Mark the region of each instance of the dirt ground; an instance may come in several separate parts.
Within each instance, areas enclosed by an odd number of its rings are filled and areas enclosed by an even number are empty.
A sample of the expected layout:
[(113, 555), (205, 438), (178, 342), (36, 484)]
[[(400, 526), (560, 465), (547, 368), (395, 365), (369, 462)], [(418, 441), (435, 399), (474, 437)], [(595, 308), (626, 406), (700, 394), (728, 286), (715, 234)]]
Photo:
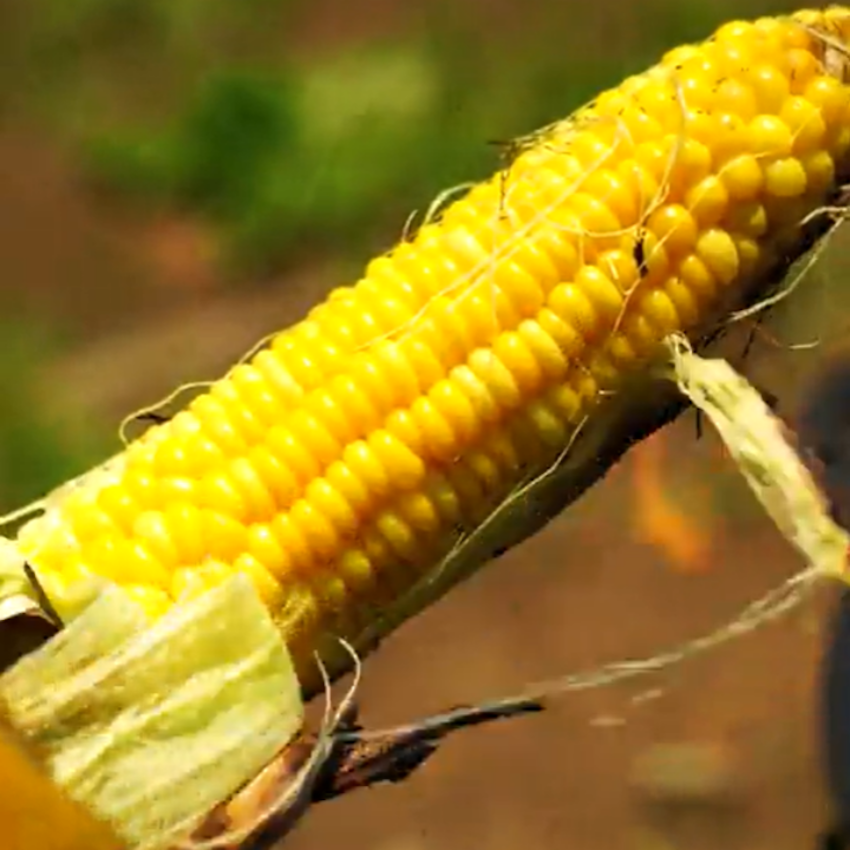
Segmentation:
[[(813, 846), (813, 835), (825, 822), (825, 804), (818, 774), (814, 691), (822, 617), (828, 598), (819, 598), (793, 616), (675, 668), (632, 684), (559, 697), (545, 713), (462, 734), (448, 743), (424, 769), (400, 787), (361, 792), (317, 808), (287, 846), (291, 850), (342, 847), (351, 850), (514, 850), (521, 846), (586, 850), (796, 850)], [(510, 553), (395, 635), (367, 663), (361, 697), (368, 725), (400, 722), (466, 701), (508, 694), (534, 682), (615, 660), (649, 655), (720, 626), (753, 599), (799, 568), (799, 561), (752, 505), (708, 438), (698, 443), (690, 420), (676, 424), (664, 438), (670, 491), (693, 511), (710, 547), (710, 569), (683, 575), (660, 552), (637, 539), (634, 526), (634, 458), (629, 457), (576, 507), (529, 543)], [(51, 400), (91, 416), (116, 420), (132, 406), (151, 401), (184, 380), (215, 375), (261, 336), (295, 319), (333, 282), (322, 269), (245, 296), (210, 291), (200, 243), (193, 232), (169, 225), (140, 232), (87, 205), (57, 153), (23, 130), (0, 136), (0, 292), (11, 310), (51, 317), (78, 338), (71, 354), (48, 367), (43, 382)], [(728, 767), (725, 797), (688, 810), (651, 808), (633, 780), (635, 764), (658, 744), (706, 745)], [(714, 508), (689, 501), (708, 487)], [(772, 378), (785, 377), (779, 361)]]

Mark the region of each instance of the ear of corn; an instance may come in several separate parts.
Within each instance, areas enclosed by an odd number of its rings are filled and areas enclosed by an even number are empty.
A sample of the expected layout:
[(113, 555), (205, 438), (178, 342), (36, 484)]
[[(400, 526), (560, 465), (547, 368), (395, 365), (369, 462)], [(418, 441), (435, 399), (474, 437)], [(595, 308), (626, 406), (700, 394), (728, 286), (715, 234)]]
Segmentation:
[(338, 290), (166, 423), (151, 428), (104, 471), (51, 501), (46, 513), (24, 527), (17, 540), (58, 610), (70, 613), (75, 586), (93, 574), (120, 583), (155, 614), (238, 571), (247, 574), (277, 616), (307, 691), (317, 684), (312, 654), (332, 634), (353, 639), (431, 570), (522, 483), (545, 469), (567, 448), (581, 422), (590, 428), (599, 402), (663, 353), (662, 340), (678, 330), (698, 342), (712, 321), (761, 285), (778, 262), (803, 250), (801, 221), (830, 202), (850, 169), (850, 91), (845, 78), (850, 9), (836, 8), (724, 25), (707, 42), (673, 49), (657, 64), (523, 143), (507, 171), (477, 185), (387, 254), (372, 261), (356, 285)]

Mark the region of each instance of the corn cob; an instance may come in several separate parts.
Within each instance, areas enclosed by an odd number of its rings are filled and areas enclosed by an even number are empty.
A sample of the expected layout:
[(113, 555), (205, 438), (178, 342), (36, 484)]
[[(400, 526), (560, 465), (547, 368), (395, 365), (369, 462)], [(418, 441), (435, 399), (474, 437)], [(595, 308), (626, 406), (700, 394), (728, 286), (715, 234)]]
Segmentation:
[(831, 202), (850, 169), (850, 97), (843, 51), (850, 38), (850, 9), (836, 8), (724, 25), (706, 42), (673, 49), (652, 69), (627, 79), (569, 117), (523, 142), (508, 169), (473, 187), (410, 237), (370, 263), (357, 285), (341, 288), (165, 423), (150, 428), (98, 476), (54, 499), (47, 512), (24, 527), (16, 540), (58, 611), (68, 611), (75, 586), (94, 574), (121, 584), (155, 614), (241, 570), (278, 618), (307, 692), (317, 685), (313, 653), (335, 635), (353, 638), (447, 556), (453, 546), (534, 474), (544, 470), (566, 449), (582, 421), (590, 428), (599, 402), (659, 356), (665, 336), (679, 330), (698, 342), (715, 317), (764, 283), (772, 267), (804, 250), (801, 221)]

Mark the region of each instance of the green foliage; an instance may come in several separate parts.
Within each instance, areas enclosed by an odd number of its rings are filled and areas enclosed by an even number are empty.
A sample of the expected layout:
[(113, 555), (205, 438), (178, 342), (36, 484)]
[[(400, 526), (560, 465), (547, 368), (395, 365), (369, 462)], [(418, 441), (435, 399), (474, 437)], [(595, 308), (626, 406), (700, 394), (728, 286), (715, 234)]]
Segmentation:
[[(552, 4), (548, 31), (532, 30), (501, 40), (481, 35), (475, 21), (466, 24), (452, 8), (431, 4), (430, 28), (421, 36), (342, 49), (299, 65), (278, 62), (266, 70), (234, 62), (200, 75), (176, 105), (169, 122), (131, 131), (124, 125), (88, 136), (84, 144), (86, 171), (128, 199), (155, 202), (205, 219), (218, 229), (225, 262), (236, 277), (251, 277), (300, 260), (305, 252), (345, 252), (349, 246), (390, 239), (411, 210), (423, 211), (442, 188), (484, 176), (499, 165), (500, 150), (485, 141), (507, 141), (563, 116), (601, 90), (650, 62), (669, 46), (703, 36), (720, 21), (740, 12), (731, 0), (680, 5), (670, 0), (649, 0), (645, 11), (651, 22), (631, 50), (577, 50), (579, 39), (564, 40), (573, 28), (566, 20), (558, 27), (559, 8)], [(168, 32), (192, 33), (191, 15), (200, 14), (197, 0), (173, 0)], [(89, 5), (126, 3), (131, 0), (86, 0)], [(215, 0), (220, 15), (231, 0)], [(254, 4), (274, 4), (274, 0), (253, 0)], [(761, 0), (750, 2), (759, 13)]]
[(62, 482), (80, 473), (103, 457), (107, 436), (89, 423), (72, 422), (71, 418), (48, 412), (36, 388), (38, 369), (46, 360), (55, 340), (45, 329), (18, 321), (14, 324), (0, 322), (0, 502), (7, 508), (14, 508), (40, 497)]

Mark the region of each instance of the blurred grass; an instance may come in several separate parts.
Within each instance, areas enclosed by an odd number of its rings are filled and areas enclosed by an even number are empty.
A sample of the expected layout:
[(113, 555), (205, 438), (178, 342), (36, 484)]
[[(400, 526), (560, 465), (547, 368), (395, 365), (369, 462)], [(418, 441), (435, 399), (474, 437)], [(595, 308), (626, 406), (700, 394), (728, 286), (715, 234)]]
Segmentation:
[(41, 497), (57, 484), (81, 473), (104, 458), (108, 441), (106, 432), (92, 423), (77, 421), (72, 415), (48, 410), (38, 390), (39, 369), (58, 348), (59, 336), (50, 328), (36, 323), (4, 318), (0, 322), (0, 461), (0, 510), (10, 510)]
[[(440, 189), (490, 173), (499, 164), (499, 151), (486, 140), (506, 141), (565, 115), (601, 89), (649, 63), (669, 46), (705, 36), (718, 22), (742, 13), (741, 6), (724, 0), (683, 5), (671, 0), (650, 0), (641, 13), (650, 24), (626, 38), (628, 50), (582, 47), (580, 10), (543, 2), (527, 26), (499, 33), (442, 2), (426, 4), (418, 27), (397, 35), (299, 56), (287, 42), (287, 23), (303, 5), (287, 0), (81, 0), (32, 0), (42, 11), (28, 30), (41, 106), (78, 148), (81, 167), (97, 185), (128, 203), (198, 218), (214, 228), (220, 240), (224, 270), (237, 279), (250, 279), (297, 265), (317, 251), (343, 253), (382, 241), (414, 209), (423, 210)], [(748, 14), (766, 11), (767, 3), (748, 3)], [(272, 20), (277, 24), (277, 45), (269, 34)]]

